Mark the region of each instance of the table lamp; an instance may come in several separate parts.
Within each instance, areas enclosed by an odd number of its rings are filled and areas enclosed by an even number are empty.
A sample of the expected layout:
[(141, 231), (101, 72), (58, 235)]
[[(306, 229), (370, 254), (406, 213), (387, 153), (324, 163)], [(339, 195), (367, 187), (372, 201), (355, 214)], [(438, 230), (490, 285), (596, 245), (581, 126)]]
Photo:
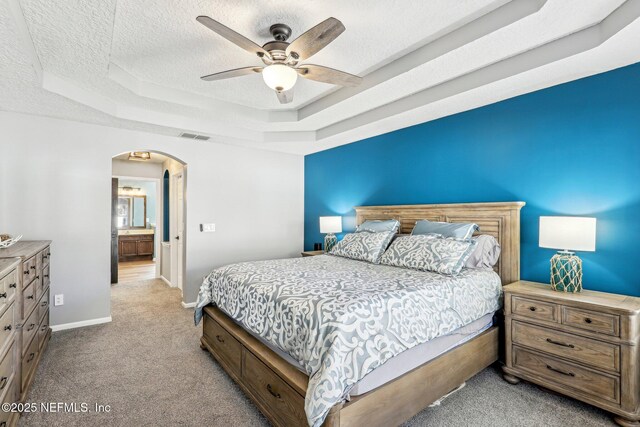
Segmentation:
[(561, 249), (551, 258), (551, 289), (562, 292), (580, 292), (582, 288), (582, 261), (573, 251), (595, 251), (596, 229), (596, 219), (585, 217), (541, 216), (539, 224), (539, 246), (543, 248)]
[(337, 238), (334, 233), (342, 233), (342, 218), (339, 216), (320, 216), (320, 233), (325, 234), (324, 243), (324, 252), (327, 253), (335, 246), (337, 242)]

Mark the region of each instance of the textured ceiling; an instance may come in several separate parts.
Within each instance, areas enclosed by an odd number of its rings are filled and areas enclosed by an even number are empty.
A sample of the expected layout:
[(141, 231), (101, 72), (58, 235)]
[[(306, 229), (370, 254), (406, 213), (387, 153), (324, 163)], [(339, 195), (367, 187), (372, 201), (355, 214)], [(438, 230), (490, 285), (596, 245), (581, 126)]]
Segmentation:
[[(0, 4), (0, 109), (23, 112), (171, 135), (185, 131), (208, 135), (215, 141), (297, 153), (309, 153), (486, 104), (639, 61), (640, 49), (633, 49), (640, 35), (639, 0), (602, 0), (595, 2), (569, 0), (365, 1), (284, 2), (273, 0), (163, 2), (158, 0), (132, 2), (109, 0), (79, 4), (76, 0), (8, 0)], [(258, 75), (214, 82), (201, 82), (201, 75), (260, 63), (253, 56), (195, 22), (195, 16), (206, 14), (261, 44), (269, 40), (268, 26), (281, 21), (292, 27), (294, 38), (331, 15), (343, 21), (347, 31), (308, 61), (365, 76), (359, 88), (342, 88), (298, 78), (293, 104), (280, 105)]]

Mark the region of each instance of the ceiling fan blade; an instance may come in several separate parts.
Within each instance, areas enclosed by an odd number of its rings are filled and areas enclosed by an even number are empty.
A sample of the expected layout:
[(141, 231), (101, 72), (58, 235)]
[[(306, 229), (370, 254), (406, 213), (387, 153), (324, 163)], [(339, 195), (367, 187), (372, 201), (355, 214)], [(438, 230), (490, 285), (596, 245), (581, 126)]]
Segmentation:
[(362, 77), (354, 75), (327, 67), (317, 65), (305, 64), (296, 69), (301, 76), (311, 80), (332, 84), (351, 87), (359, 85), (362, 81)]
[(249, 39), (231, 29), (207, 16), (199, 16), (195, 19), (203, 25), (240, 47), (251, 53), (258, 55), (259, 57), (266, 56), (270, 58), (269, 53), (260, 46)]
[(302, 61), (312, 56), (330, 43), (346, 30), (344, 26), (338, 19), (331, 17), (305, 32), (291, 43), (286, 49), (286, 55), (291, 55), (296, 59)]
[(291, 90), (283, 91), (276, 91), (276, 94), (281, 104), (285, 104), (289, 103), (293, 101), (293, 89), (289, 89)]
[(201, 79), (207, 81), (213, 81), (225, 79), (247, 75), (262, 72), (263, 67), (245, 67), (243, 68), (234, 69), (203, 76), (202, 75)]

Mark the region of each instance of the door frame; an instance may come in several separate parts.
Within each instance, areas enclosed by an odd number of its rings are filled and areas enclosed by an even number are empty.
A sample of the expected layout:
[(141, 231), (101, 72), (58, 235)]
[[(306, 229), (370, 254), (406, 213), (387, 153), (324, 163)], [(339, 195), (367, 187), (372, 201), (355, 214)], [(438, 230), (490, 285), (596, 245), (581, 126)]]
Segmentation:
[[(186, 182), (187, 176), (186, 165), (182, 165), (181, 171), (170, 173), (170, 234), (169, 238), (171, 255), (171, 286), (179, 288), (184, 296), (184, 285), (186, 278), (186, 259), (187, 211), (187, 201), (186, 197), (187, 187)], [(181, 237), (182, 243), (182, 254), (178, 250), (179, 246), (176, 242), (177, 227), (178, 221), (178, 208), (177, 197), (178, 187), (177, 183), (179, 175), (181, 176), (182, 184), (181, 188), (182, 192), (182, 233)], [(180, 273), (178, 270), (179, 264), (178, 259), (181, 259), (182, 268)], [(180, 276), (182, 280), (179, 280)]]
[(154, 256), (155, 268), (155, 278), (160, 278), (160, 260), (161, 254), (162, 230), (159, 230), (158, 224), (162, 225), (162, 219), (163, 221), (162, 212), (162, 178), (156, 178), (132, 176), (116, 175), (112, 175), (112, 179), (115, 178), (119, 180), (127, 180), (148, 181), (156, 183), (156, 231), (154, 237), (154, 250), (155, 258)]

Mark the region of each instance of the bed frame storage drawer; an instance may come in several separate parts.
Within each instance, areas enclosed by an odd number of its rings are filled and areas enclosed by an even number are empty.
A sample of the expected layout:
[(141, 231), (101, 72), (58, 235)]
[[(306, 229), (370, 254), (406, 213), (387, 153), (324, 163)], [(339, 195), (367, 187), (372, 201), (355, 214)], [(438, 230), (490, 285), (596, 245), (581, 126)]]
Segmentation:
[(204, 318), (203, 334), (207, 342), (212, 348), (216, 356), (231, 369), (234, 374), (240, 377), (241, 371), (242, 345), (216, 321), (207, 315)]
[(307, 422), (304, 410), (304, 398), (301, 396), (276, 374), (249, 351), (245, 349), (243, 354), (244, 358), (242, 377), (245, 382), (250, 386), (252, 391), (261, 402), (273, 410), (282, 425), (289, 426), (306, 426)]
[(517, 321), (512, 321), (512, 341), (516, 344), (555, 355), (590, 366), (615, 372), (619, 372), (620, 352), (620, 346), (570, 334), (554, 331), (544, 327), (531, 325)]

